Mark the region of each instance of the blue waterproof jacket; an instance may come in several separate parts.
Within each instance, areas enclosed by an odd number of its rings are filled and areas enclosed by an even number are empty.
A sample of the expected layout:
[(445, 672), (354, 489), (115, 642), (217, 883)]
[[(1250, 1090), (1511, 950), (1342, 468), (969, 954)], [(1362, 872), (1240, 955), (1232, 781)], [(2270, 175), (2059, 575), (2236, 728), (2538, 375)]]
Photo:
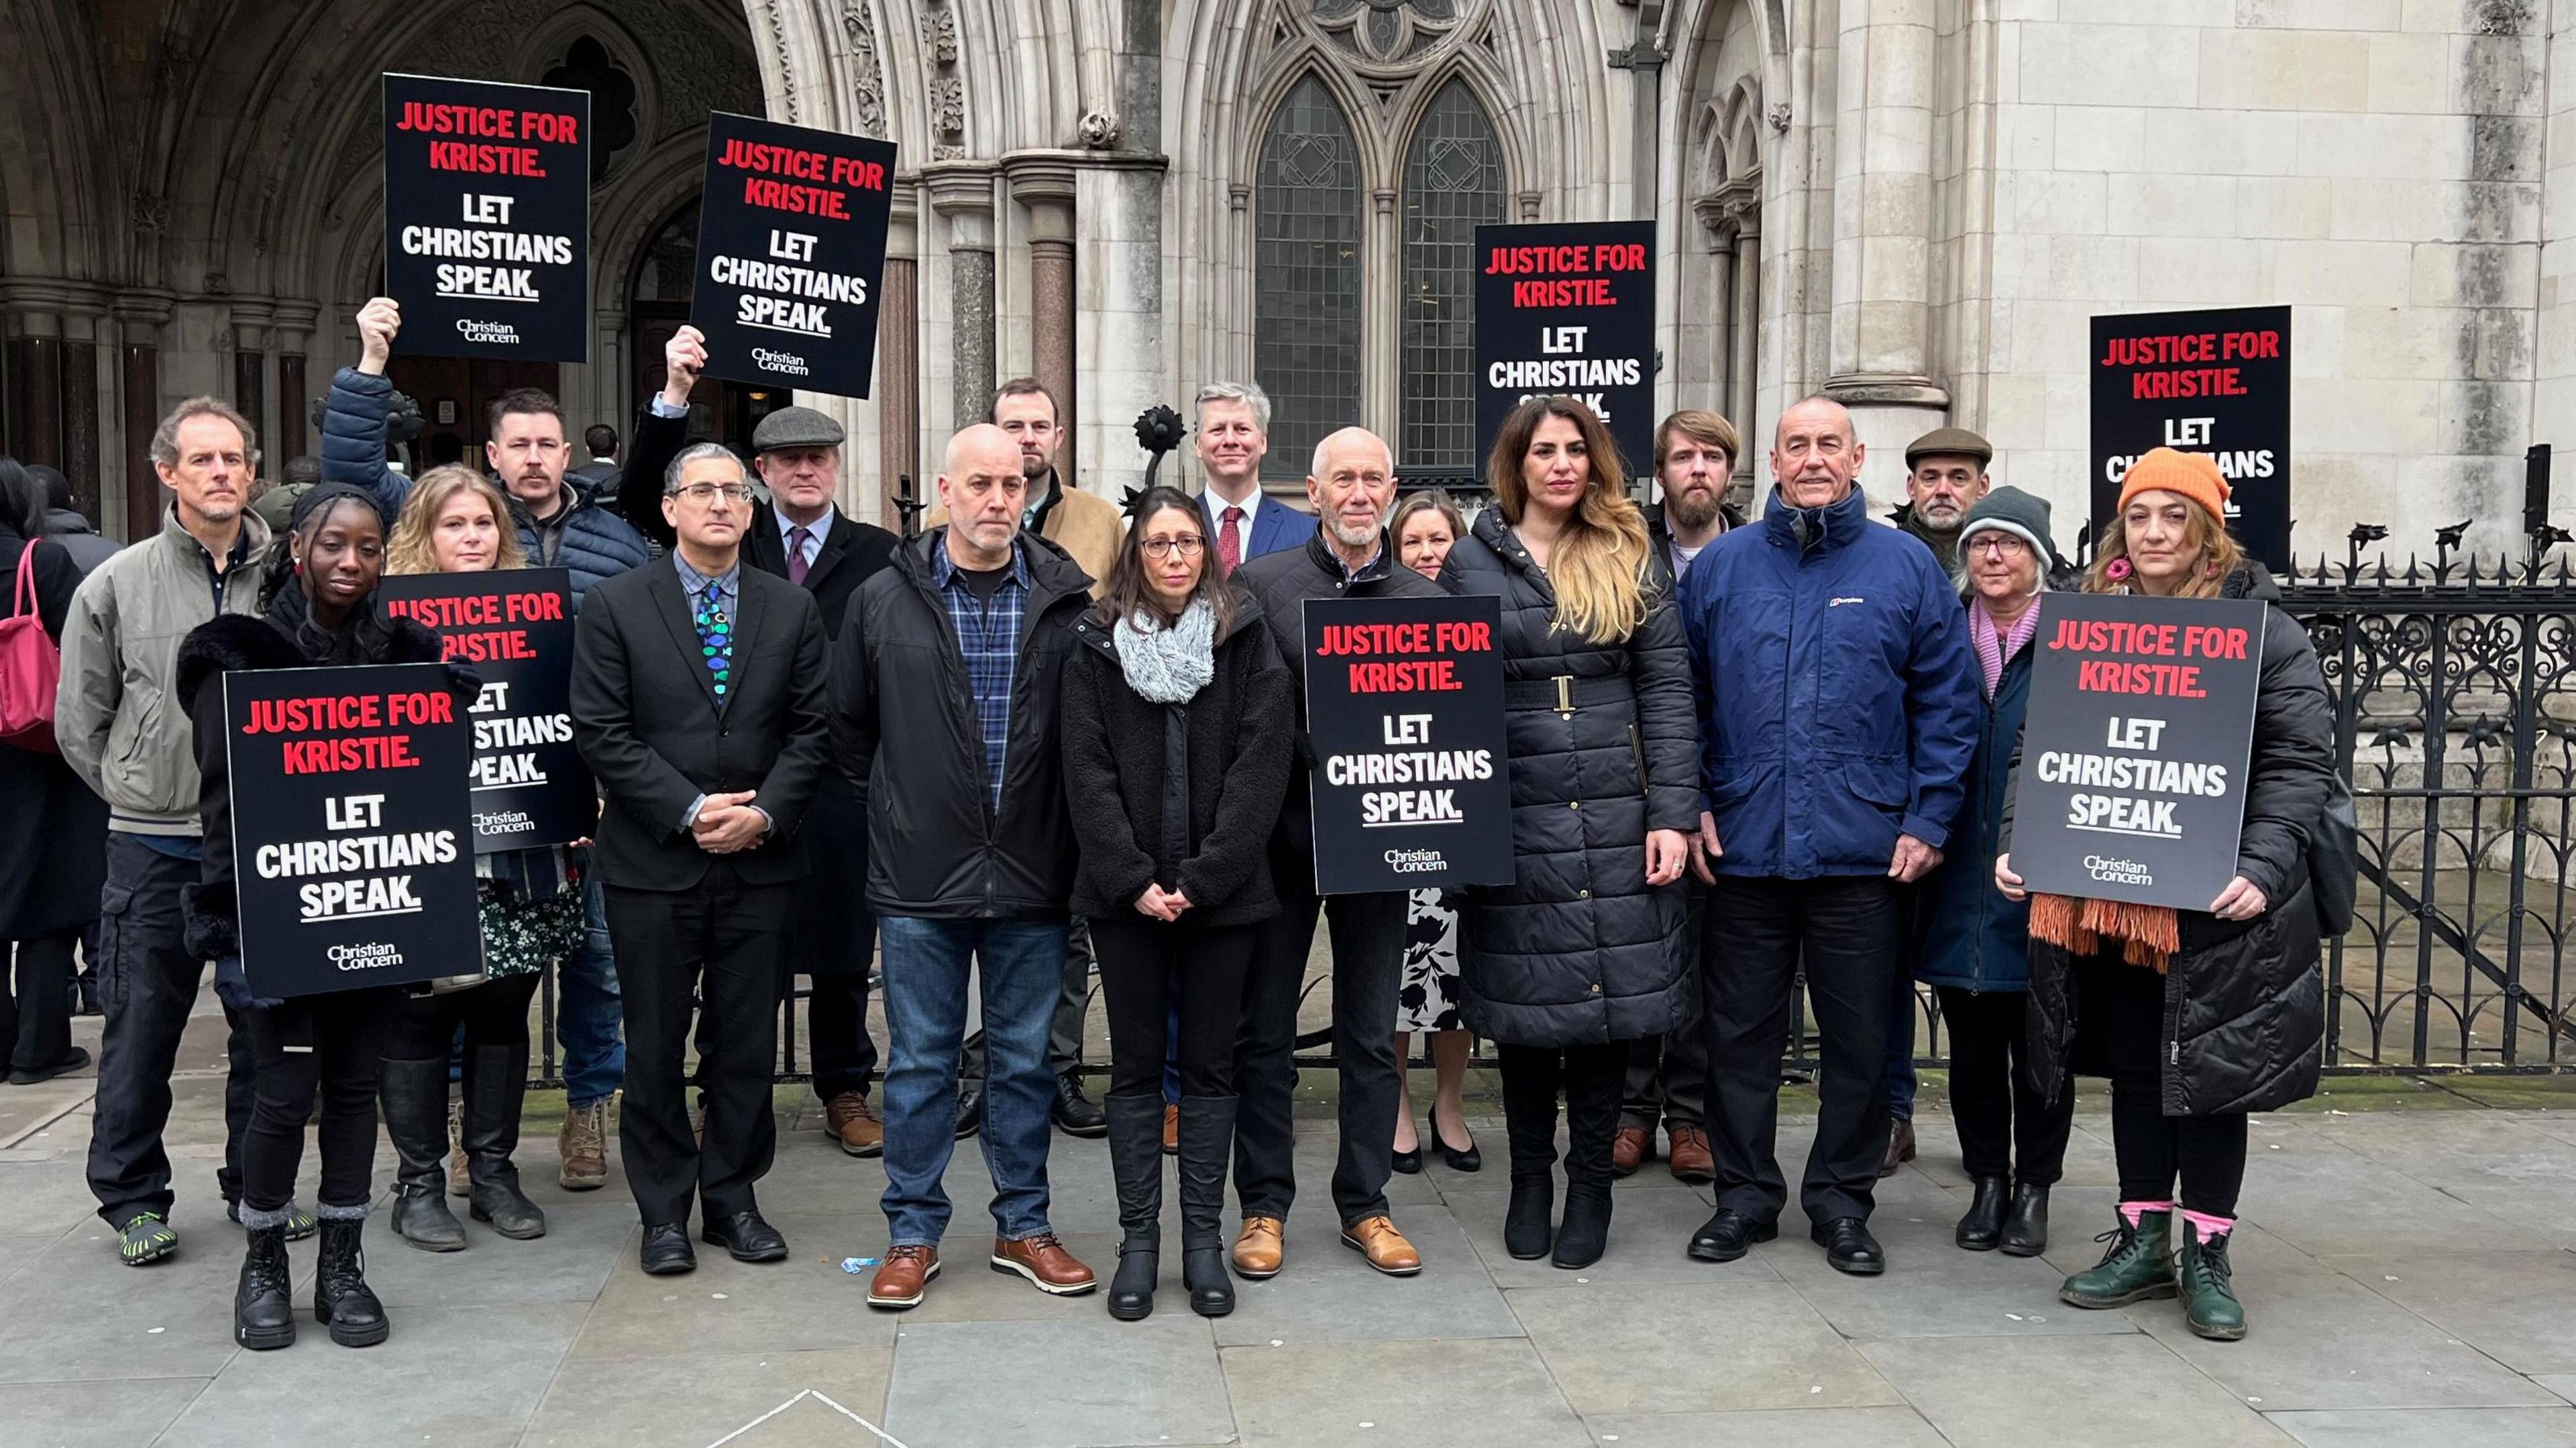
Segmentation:
[(1760, 525), (1731, 530), (1707, 546), (1683, 579), (1680, 603), (1691, 651), (1701, 724), (1701, 784), (1724, 851), (1714, 868), (1724, 875), (1797, 879), (1885, 873), (1900, 832), (1946, 849), (1976, 738), (1979, 695), (1961, 600), (1921, 541), (1871, 521), (1856, 488), (1840, 502), (1817, 509), (1790, 509), (1774, 495)]
[[(1943, 862), (1925, 882), (1921, 937), (1915, 960), (1914, 977), (1927, 983), (1978, 992), (2022, 992), (2028, 987), (2028, 903), (2008, 901), (1994, 886), (1993, 866), (2002, 848), (2003, 824), (2013, 777), (2013, 759), (2026, 714), (2037, 636), (2005, 663), (1994, 697), (1984, 701), (1974, 755), (1965, 783), (1965, 802), (1953, 825)], [(1971, 679), (1983, 678), (1972, 659)], [(2037, 604), (2045, 613), (2046, 595)]]

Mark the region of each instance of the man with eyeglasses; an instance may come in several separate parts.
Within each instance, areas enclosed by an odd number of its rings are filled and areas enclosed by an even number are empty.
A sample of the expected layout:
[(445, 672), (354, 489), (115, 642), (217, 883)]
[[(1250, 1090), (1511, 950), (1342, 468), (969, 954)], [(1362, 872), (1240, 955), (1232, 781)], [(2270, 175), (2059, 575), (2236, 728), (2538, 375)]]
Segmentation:
[[(740, 460), (717, 443), (684, 448), (666, 472), (661, 504), (676, 541), (668, 559), (597, 584), (580, 609), (570, 694), (576, 741), (605, 798), (595, 852), (622, 974), (628, 1054), (620, 1136), (626, 1173), (644, 1226), (640, 1263), (649, 1275), (690, 1271), (696, 1263), (687, 1228), (693, 1204), (703, 1205), (702, 1238), (747, 1263), (783, 1260), (787, 1243), (759, 1214), (753, 1188), (772, 1163), (775, 1133), (771, 1102), (777, 1060), (777, 980), (798, 884), (809, 872), (801, 828), (830, 758), (826, 634), (810, 592), (742, 561), (752, 496)], [(703, 1145), (693, 1138), (685, 1092), (694, 993), (704, 1014), (698, 1075), (707, 1111)]]

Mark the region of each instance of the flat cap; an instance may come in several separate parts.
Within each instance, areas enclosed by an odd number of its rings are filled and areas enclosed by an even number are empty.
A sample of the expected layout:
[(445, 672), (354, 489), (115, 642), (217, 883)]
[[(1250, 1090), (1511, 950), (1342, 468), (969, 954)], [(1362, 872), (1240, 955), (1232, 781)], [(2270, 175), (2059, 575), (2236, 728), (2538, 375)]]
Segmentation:
[(802, 406), (789, 406), (768, 414), (756, 425), (751, 444), (755, 453), (786, 448), (833, 447), (845, 443), (845, 431), (839, 423), (823, 412)]
[(1946, 427), (1928, 433), (1914, 440), (1905, 450), (1905, 461), (1910, 471), (1922, 457), (1936, 455), (1973, 457), (1981, 467), (1992, 461), (1993, 447), (1980, 435), (1964, 428)]

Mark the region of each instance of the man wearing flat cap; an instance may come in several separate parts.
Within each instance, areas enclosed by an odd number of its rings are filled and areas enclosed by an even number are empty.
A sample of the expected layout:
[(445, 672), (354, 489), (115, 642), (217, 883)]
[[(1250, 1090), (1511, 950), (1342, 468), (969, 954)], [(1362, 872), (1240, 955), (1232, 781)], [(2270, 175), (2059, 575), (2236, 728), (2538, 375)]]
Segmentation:
[[(799, 972), (813, 977), (809, 1024), (813, 1087), (826, 1106), (825, 1129), (852, 1156), (875, 1157), (882, 1151), (882, 1129), (866, 1094), (879, 1056), (866, 1031), (868, 972), (876, 928), (864, 900), (868, 870), (866, 820), (854, 790), (836, 769), (820, 783), (802, 829), (813, 872), (802, 885), (790, 923), (783, 987)], [(899, 543), (892, 532), (842, 515), (835, 506), (845, 431), (837, 420), (815, 409), (792, 405), (764, 416), (752, 433), (753, 467), (771, 498), (755, 504), (741, 545), (744, 564), (800, 584), (815, 596), (827, 634), (836, 640), (860, 583), (890, 562)], [(638, 415), (628, 467), (629, 476), (656, 480), (686, 442), (688, 398), (707, 360), (703, 333), (683, 325), (665, 347), (666, 383)], [(620, 496), (650, 501), (632, 521), (667, 548), (670, 528), (659, 517), (657, 488), (637, 486)]]
[(1907, 501), (1891, 514), (1897, 528), (1924, 541), (1946, 572), (1957, 573), (1959, 533), (1968, 511), (1989, 489), (1987, 466), (1994, 454), (1991, 445), (1975, 431), (1947, 426), (1922, 435), (1905, 449)]

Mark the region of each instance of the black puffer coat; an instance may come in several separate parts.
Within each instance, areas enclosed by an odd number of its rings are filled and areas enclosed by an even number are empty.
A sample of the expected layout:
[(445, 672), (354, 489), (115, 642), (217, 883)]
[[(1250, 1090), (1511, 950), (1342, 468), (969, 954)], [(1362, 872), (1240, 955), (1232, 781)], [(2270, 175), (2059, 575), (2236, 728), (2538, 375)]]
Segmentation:
[(1270, 642), (1259, 602), (1237, 589), (1231, 625), (1214, 646), (1214, 678), (1183, 705), (1162, 705), (1145, 700), (1126, 681), (1111, 628), (1087, 612), (1073, 629), (1083, 646), (1068, 665), (1061, 703), (1065, 776), (1079, 858), (1072, 899), (1075, 914), (1126, 920), (1149, 883), (1179, 891), (1193, 903), (1184, 920), (1217, 927), (1269, 919), (1279, 909), (1266, 849), (1285, 794), (1294, 753), (1295, 703), (1290, 675)]
[[(2166, 970), (2164, 1022), (2159, 1043), (2164, 1115), (2197, 1116), (2272, 1110), (2310, 1096), (2319, 1086), (2325, 1003), (2319, 930), (2310, 875), (2310, 834), (2323, 812), (2334, 770), (2333, 714), (2319, 664), (2305, 629), (2277, 606), (2279, 592), (2260, 565), (2248, 563), (2227, 580), (2222, 596), (2272, 601), (2265, 629), (2237, 872), (2264, 892), (2269, 909), (2254, 921), (2226, 921), (2201, 911), (2179, 912), (2179, 948)], [(2079, 958), (2067, 949), (2033, 937), (2030, 944), (2026, 1069), (2053, 1095), (2071, 1070), (2100, 1075), (2098, 1052), (2078, 1047), (2075, 971), (2142, 967)]]
[[(1494, 509), (1487, 509), (1448, 555), (1441, 581), (1452, 593), (1499, 596), (1517, 883), (1469, 891), (1459, 920), (1463, 1010), (1469, 1028), (1500, 1043), (1551, 1046), (1630, 1040), (1680, 1027), (1691, 980), (1682, 887), (1646, 885), (1644, 839), (1650, 829), (1695, 830), (1700, 804), (1696, 781), (1697, 734), (1686, 638), (1667, 591), (1653, 585), (1645, 622), (1624, 644), (1598, 645), (1554, 626), (1555, 598), (1545, 575)], [(1559, 676), (1574, 712), (1559, 712)]]

